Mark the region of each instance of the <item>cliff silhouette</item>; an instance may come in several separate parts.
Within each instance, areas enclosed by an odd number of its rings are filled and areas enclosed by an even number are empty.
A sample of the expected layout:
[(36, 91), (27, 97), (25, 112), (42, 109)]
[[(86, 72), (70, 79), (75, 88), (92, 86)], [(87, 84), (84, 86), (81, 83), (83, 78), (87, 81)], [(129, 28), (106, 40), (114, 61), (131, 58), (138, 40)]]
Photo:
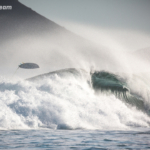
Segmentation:
[(31, 35), (38, 36), (43, 36), (41, 35), (49, 32), (51, 34), (58, 34), (62, 35), (62, 31), (64, 33), (72, 34), (71, 33), (59, 25), (52, 21), (42, 16), (31, 9), (22, 4), (17, 0), (1, 0), (0, 3), (1, 6), (12, 6), (12, 10), (1, 10), (0, 13), (0, 32), (1, 42), (7, 39), (15, 38), (17, 36)]
[(22, 62), (36, 62), (44, 69), (39, 72), (34, 74), (35, 75), (39, 73), (61, 69), (75, 67), (81, 67), (89, 65), (95, 61), (98, 64), (104, 68), (108, 64), (114, 65), (111, 60), (111, 55), (104, 50), (100, 52), (100, 48), (90, 41), (79, 36), (50, 20), (39, 14), (30, 8), (24, 5), (17, 0), (1, 0), (0, 3), (1, 6), (12, 6), (12, 10), (0, 10), (0, 46), (1, 44), (0, 51), (0, 74), (7, 74), (8, 67), (11, 73), (17, 65)]

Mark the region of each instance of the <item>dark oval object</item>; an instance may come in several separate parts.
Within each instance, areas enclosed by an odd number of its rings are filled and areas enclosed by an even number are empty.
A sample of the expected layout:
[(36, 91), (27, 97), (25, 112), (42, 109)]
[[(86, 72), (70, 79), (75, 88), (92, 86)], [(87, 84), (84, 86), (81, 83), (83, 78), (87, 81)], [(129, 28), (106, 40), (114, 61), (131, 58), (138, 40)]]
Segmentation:
[(39, 68), (39, 65), (38, 65), (34, 63), (24, 63), (18, 66), (21, 68), (28, 69), (34, 69)]

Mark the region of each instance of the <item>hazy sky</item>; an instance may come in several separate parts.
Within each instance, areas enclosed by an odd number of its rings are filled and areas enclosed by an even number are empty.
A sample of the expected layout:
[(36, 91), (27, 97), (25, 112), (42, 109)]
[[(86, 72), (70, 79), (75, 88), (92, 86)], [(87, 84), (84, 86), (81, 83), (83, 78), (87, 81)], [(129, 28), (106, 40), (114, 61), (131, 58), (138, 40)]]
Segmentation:
[(141, 30), (146, 32), (150, 32), (150, 0), (19, 0), (19, 1), (35, 10), (36, 11), (50, 19), (55, 21), (59, 20), (72, 21), (90, 24), (107, 28), (123, 28), (128, 29)]
[[(22, 3), (31, 8), (40, 14), (57, 23), (65, 27), (70, 30), (74, 30), (73, 24), (80, 24), (84, 25), (93, 26), (97, 28), (103, 29), (106, 31), (112, 31), (108, 32), (114, 36), (119, 39), (122, 38), (122, 45), (126, 38), (127, 47), (135, 49), (137, 48), (148, 47), (150, 46), (150, 9), (150, 0), (18, 0)], [(136, 36), (140, 35), (138, 34), (142, 34), (142, 39)], [(117, 33), (114, 35), (114, 31)], [(77, 27), (76, 30), (80, 28)], [(141, 41), (140, 45), (138, 43)], [(66, 24), (69, 23), (71, 24)], [(132, 43), (133, 40), (133, 45)]]

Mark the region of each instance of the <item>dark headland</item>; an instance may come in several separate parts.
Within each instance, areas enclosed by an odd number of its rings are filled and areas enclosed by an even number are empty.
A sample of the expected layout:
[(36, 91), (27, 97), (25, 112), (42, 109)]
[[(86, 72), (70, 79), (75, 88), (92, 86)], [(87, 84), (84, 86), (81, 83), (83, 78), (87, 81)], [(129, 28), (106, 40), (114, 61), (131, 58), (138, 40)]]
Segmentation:
[(40, 65), (40, 68), (44, 68), (46, 70), (39, 73), (43, 73), (60, 69), (69, 68), (82, 68), (85, 66), (91, 67), (93, 63), (97, 65), (100, 69), (110, 68), (114, 70), (118, 64), (118, 62), (113, 60), (112, 55), (102, 47), (96, 45), (90, 41), (79, 36), (68, 30), (62, 26), (50, 20), (39, 14), (30, 8), (24, 5), (17, 0), (1, 0), (0, 5), (12, 6), (12, 10), (0, 10), (0, 46), (1, 44), (0, 51), (0, 67), (4, 70), (2, 73), (7, 69), (12, 73), (19, 64), (23, 62), (34, 62)]
[(1, 42), (7, 39), (7, 40), (19, 36), (31, 35), (32, 36), (41, 36), (45, 34), (49, 33), (49, 35), (53, 34), (62, 35), (68, 34), (71, 36), (76, 36), (74, 35), (63, 27), (48, 19), (41, 15), (37, 13), (33, 10), (32, 9), (27, 7), (21, 3), (17, 0), (1, 0), (0, 3), (1, 6), (12, 6), (12, 10), (1, 10), (0, 13), (0, 34)]
[[(77, 61), (74, 54), (76, 50), (83, 54), (89, 61), (93, 52), (95, 48), (94, 44), (92, 44), (87, 40), (71, 32), (62, 26), (50, 20), (39, 14), (30, 8), (24, 5), (17, 0), (1, 0), (0, 3), (1, 6), (12, 6), (12, 10), (0, 10), (0, 46), (1, 44), (0, 53), (0, 67), (5, 65), (5, 68), (10, 66), (10, 65), (14, 64), (12, 68), (19, 63), (24, 62), (32, 62), (49, 64), (49, 67), (52, 71), (54, 68), (61, 69), (68, 67), (71, 67), (71, 63), (69, 61), (68, 55), (73, 55), (74, 57), (74, 61)], [(62, 52), (66, 52), (63, 55)]]

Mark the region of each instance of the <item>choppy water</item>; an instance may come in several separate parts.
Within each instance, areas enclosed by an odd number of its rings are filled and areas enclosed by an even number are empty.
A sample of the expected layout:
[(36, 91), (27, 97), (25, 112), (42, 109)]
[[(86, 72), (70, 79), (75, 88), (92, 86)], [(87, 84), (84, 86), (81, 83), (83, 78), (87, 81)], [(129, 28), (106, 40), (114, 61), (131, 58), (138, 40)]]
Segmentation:
[(44, 130), (16, 130), (4, 131), (0, 131), (0, 149), (20, 149), (24, 150), (29, 149), (45, 149), (45, 150), (49, 149), (58, 150), (56, 149), (63, 150), (71, 149), (74, 150), (88, 150), (109, 149), (150, 149), (150, 130), (128, 131), (111, 131), (89, 130), (51, 130), (48, 129)]

